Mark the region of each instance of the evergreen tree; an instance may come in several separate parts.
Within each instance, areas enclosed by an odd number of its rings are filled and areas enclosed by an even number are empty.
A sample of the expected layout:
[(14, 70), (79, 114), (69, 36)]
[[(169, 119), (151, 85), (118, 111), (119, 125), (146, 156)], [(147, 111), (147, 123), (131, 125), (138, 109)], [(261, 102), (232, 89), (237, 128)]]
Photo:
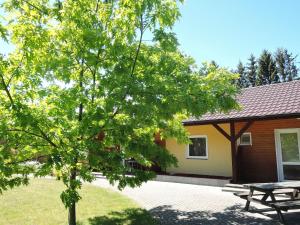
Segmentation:
[(298, 74), (298, 70), (295, 64), (296, 56), (293, 56), (292, 53), (288, 53), (286, 49), (285, 53), (286, 59), (286, 67), (287, 81), (291, 81), (295, 79), (296, 77), (297, 79)]
[(240, 74), (239, 75), (239, 78), (237, 82), (238, 86), (244, 88), (249, 86), (249, 84), (246, 72), (245, 67), (241, 61), (239, 61), (239, 64), (238, 62), (236, 73)]
[(296, 65), (295, 64), (294, 62), (293, 65), (291, 67), (291, 78), (290, 76), (287, 78), (291, 79), (290, 78), (293, 80), (298, 80), (300, 77), (298, 75), (298, 69)]
[(258, 76), (257, 85), (263, 85), (280, 82), (276, 67), (276, 63), (272, 56), (272, 55), (269, 51), (265, 50), (264, 49), (258, 61)]
[(282, 82), (291, 81), (298, 77), (298, 70), (295, 63), (296, 57), (291, 53), (289, 53), (287, 49), (280, 48), (274, 53), (275, 57), (277, 69), (280, 77), (280, 79)]
[(255, 86), (256, 85), (257, 73), (257, 63), (254, 55), (252, 54), (251, 54), (249, 59), (247, 60), (249, 61), (246, 67), (247, 71), (246, 71), (249, 82), (250, 87), (251, 86)]
[(240, 78), (236, 84), (241, 87), (256, 86), (274, 83), (285, 82), (299, 79), (298, 72), (299, 70), (296, 64), (296, 60), (297, 56), (295, 56), (286, 49), (282, 48), (278, 48), (273, 54), (265, 49), (257, 60), (253, 54), (251, 54), (245, 67), (243, 66), (242, 61), (238, 63), (237, 70), (232, 70), (232, 72), (240, 73)]
[(285, 53), (284, 49), (280, 48), (278, 48), (275, 53), (274, 55), (275, 55), (276, 64), (278, 73), (279, 77), (280, 75), (280, 80), (284, 82), (285, 82), (287, 77), (286, 70), (286, 60)]

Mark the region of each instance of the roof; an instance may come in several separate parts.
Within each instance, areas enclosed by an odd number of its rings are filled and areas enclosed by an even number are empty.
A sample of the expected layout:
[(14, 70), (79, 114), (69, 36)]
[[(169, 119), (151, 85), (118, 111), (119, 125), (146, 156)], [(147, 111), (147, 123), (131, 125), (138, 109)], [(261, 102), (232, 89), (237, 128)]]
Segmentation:
[(246, 88), (241, 90), (241, 93), (237, 96), (237, 100), (241, 107), (241, 110), (233, 110), (226, 114), (224, 113), (206, 114), (200, 118), (191, 118), (182, 122), (186, 125), (215, 123), (218, 122), (241, 121), (245, 121), (251, 119), (256, 120), (263, 119), (295, 117), (300, 117), (300, 80), (295, 80), (295, 81), (273, 84), (255, 87)]

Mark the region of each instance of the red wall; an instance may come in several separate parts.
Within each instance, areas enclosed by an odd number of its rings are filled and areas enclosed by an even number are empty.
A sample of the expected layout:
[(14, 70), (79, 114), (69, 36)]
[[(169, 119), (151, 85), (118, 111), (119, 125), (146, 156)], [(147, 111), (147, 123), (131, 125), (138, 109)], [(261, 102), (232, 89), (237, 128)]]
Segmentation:
[[(246, 132), (251, 132), (252, 140), (252, 146), (239, 146), (238, 160), (239, 174), (239, 180), (246, 182), (266, 182), (277, 181), (277, 166), (276, 161), (275, 138), (274, 129), (295, 128), (300, 128), (300, 119), (279, 119), (277, 120), (255, 121)], [(245, 123), (236, 123), (236, 132), (238, 132)]]

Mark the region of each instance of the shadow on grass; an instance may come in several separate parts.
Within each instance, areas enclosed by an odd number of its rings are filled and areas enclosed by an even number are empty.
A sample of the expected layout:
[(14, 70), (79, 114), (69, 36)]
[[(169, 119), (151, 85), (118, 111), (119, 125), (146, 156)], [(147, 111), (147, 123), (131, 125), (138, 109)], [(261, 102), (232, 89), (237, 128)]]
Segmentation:
[(89, 220), (89, 224), (92, 225), (144, 225), (155, 225), (159, 224), (146, 210), (142, 209), (131, 208), (120, 212), (112, 212), (107, 216), (102, 216), (91, 218)]
[[(160, 224), (165, 225), (238, 225), (279, 225), (277, 215), (273, 210), (271, 213), (269, 209), (264, 209), (258, 210), (260, 214), (256, 213), (257, 209), (252, 207), (252, 212), (245, 212), (242, 206), (238, 204), (233, 206), (229, 207), (222, 211), (216, 212), (207, 210), (195, 211), (182, 211), (174, 209), (168, 205), (161, 206), (151, 209), (148, 211), (141, 209), (132, 208), (119, 212), (112, 212), (108, 215), (91, 218), (89, 220), (89, 225), (156, 225)], [(283, 213), (286, 220), (286, 225), (299, 225), (300, 217), (300, 212)]]

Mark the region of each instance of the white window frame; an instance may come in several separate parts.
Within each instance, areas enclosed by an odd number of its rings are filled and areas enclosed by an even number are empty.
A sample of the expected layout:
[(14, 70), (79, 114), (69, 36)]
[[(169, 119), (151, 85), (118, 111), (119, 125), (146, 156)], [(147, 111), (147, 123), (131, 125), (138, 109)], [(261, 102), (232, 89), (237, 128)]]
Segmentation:
[(190, 156), (189, 153), (189, 144), (187, 144), (186, 149), (186, 158), (189, 159), (200, 159), (207, 160), (208, 158), (208, 139), (207, 135), (192, 135), (188, 137), (191, 138), (205, 138), (206, 144), (206, 156)]
[[(239, 139), (239, 145), (242, 146), (252, 146), (252, 136), (251, 132), (247, 132), (243, 133)], [(243, 143), (241, 142), (242, 138), (242, 135), (244, 135), (247, 134), (250, 136), (250, 143)]]
[(300, 128), (289, 128), (285, 129), (276, 129), (274, 130), (275, 138), (276, 157), (277, 165), (277, 173), (278, 181), (289, 181), (285, 179), (284, 180), (284, 175), (283, 166), (286, 165), (300, 165), (300, 163), (298, 162), (293, 163), (287, 162), (283, 162), (282, 155), (281, 145), (280, 138), (280, 134), (283, 133), (297, 133), (298, 137), (298, 144), (300, 144)]

